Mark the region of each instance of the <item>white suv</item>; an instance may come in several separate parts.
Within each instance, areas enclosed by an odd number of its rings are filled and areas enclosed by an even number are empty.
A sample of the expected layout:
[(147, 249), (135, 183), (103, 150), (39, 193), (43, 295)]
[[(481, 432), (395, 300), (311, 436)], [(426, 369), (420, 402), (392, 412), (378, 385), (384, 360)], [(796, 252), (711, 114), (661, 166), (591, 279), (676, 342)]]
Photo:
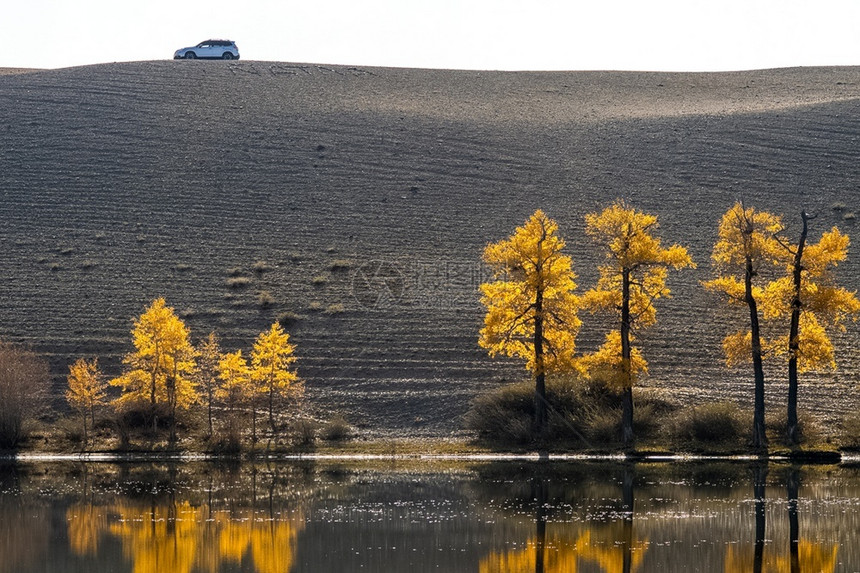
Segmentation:
[(212, 39), (200, 43), (192, 47), (188, 47), (177, 50), (174, 54), (174, 59), (195, 59), (199, 58), (210, 59), (224, 59), (226, 60), (239, 59), (239, 52), (235, 42), (228, 40), (220, 40)]

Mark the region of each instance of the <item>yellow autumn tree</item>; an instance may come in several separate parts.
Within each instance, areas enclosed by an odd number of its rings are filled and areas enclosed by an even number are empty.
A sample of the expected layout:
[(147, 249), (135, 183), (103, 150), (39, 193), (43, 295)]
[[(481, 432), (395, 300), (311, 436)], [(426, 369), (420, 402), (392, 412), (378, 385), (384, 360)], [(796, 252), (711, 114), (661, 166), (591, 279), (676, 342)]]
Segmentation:
[(251, 355), (251, 377), (257, 391), (266, 397), (270, 429), (274, 435), (277, 429), (274, 418), (274, 407), (277, 399), (295, 395), (302, 390), (298, 382), (298, 375), (290, 368), (296, 360), (294, 353), (295, 347), (289, 341), (289, 334), (284, 331), (278, 322), (274, 322), (270, 329), (259, 334), (255, 342)]
[[(220, 384), (215, 393), (215, 398), (221, 402), (226, 408), (229, 436), (235, 439), (238, 435), (237, 420), (241, 407), (249, 400), (253, 398), (253, 388), (251, 382), (251, 373), (247, 362), (240, 349), (235, 352), (224, 354), (219, 363), (219, 374)], [(254, 441), (256, 436), (254, 427)]]
[(157, 298), (135, 322), (132, 332), (135, 351), (127, 354), (123, 360), (127, 370), (119, 377), (110, 381), (111, 385), (122, 388), (123, 393), (116, 401), (116, 405), (121, 407), (128, 404), (148, 404), (154, 431), (157, 427), (158, 409), (166, 406), (170, 420), (171, 439), (175, 439), (175, 416), (177, 409), (186, 409), (198, 401), (198, 395), (192, 374), (195, 367), (195, 351), (190, 342), (190, 334), (184, 322), (177, 317), (173, 309), (167, 306), (164, 298)]
[(492, 356), (501, 355), (523, 359), (535, 379), (534, 430), (539, 434), (545, 429), (547, 418), (545, 382), (547, 372), (573, 369), (576, 336), (581, 324), (577, 314), (578, 301), (574, 293), (576, 285), (570, 257), (562, 253), (565, 243), (557, 233), (557, 223), (538, 210), (507, 239), (487, 245), (482, 258), (494, 271), (494, 281), (480, 285), (481, 302), (488, 308), (478, 342)]
[(199, 342), (196, 349), (197, 357), (197, 367), (194, 372), (194, 376), (197, 386), (201, 389), (206, 402), (208, 426), (208, 436), (213, 436), (213, 408), (214, 394), (218, 386), (219, 367), (222, 356), (218, 338), (214, 330), (204, 339)]
[(763, 359), (766, 343), (762, 338), (758, 305), (764, 294), (762, 271), (765, 266), (779, 264), (785, 261), (786, 257), (778, 236), (784, 229), (780, 216), (748, 207), (737, 201), (723, 216), (719, 226), (719, 237), (712, 253), (712, 262), (718, 274), (717, 278), (703, 283), (708, 290), (721, 294), (729, 304), (746, 306), (749, 314), (749, 329), (742, 329), (726, 336), (722, 342), (727, 365), (731, 366), (751, 359), (754, 371), (754, 409), (752, 439), (751, 444), (755, 449), (767, 447), (767, 438), (765, 434), (765, 405)]
[(638, 348), (634, 347), (634, 332), (656, 324), (656, 301), (671, 294), (665, 283), (669, 268), (680, 269), (695, 266), (685, 248), (676, 244), (665, 249), (654, 234), (659, 227), (657, 216), (640, 212), (619, 200), (601, 212), (586, 215), (586, 233), (601, 247), (605, 255), (604, 263), (599, 267), (600, 277), (596, 286), (581, 296), (581, 306), (593, 312), (600, 311), (611, 313), (618, 321), (619, 328), (609, 332), (601, 349), (580, 359), (580, 366), (590, 378), (602, 381), (622, 394), (622, 440), (626, 447), (633, 442), (633, 388), (640, 374), (647, 371), (647, 363)]
[(66, 399), (69, 405), (81, 414), (83, 425), (83, 436), (84, 446), (87, 442), (87, 416), (90, 416), (94, 428), (95, 424), (95, 408), (104, 404), (106, 395), (106, 383), (98, 367), (98, 359), (87, 360), (80, 357), (76, 362), (70, 365), (67, 379), (68, 387), (65, 394)]
[(792, 259), (785, 267), (786, 275), (768, 284), (764, 292), (763, 311), (764, 318), (780, 318), (790, 315), (789, 333), (777, 340), (778, 347), (788, 352), (788, 392), (786, 437), (789, 444), (795, 444), (799, 441), (797, 412), (799, 373), (818, 368), (827, 367), (835, 370), (834, 347), (827, 329), (845, 332), (844, 320), (860, 313), (860, 304), (855, 293), (837, 285), (834, 271), (838, 264), (846, 260), (850, 238), (835, 227), (824, 233), (818, 243), (807, 245), (808, 223), (813, 217), (802, 211), (802, 229), (797, 245), (782, 244)]

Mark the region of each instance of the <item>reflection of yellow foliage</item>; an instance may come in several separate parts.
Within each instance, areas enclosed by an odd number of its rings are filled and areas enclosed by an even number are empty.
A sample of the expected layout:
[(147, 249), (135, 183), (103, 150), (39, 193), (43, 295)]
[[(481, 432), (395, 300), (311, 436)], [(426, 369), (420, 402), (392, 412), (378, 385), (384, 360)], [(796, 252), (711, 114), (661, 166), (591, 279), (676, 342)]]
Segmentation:
[(221, 512), (216, 514), (215, 521), (220, 531), (218, 538), (218, 544), (219, 554), (225, 559), (240, 563), (250, 543), (250, 528), (247, 523), (239, 521), (228, 513)]
[(583, 560), (591, 562), (600, 567), (603, 572), (610, 573), (624, 571), (623, 566), (625, 554), (630, 552), (630, 572), (632, 573), (638, 570), (642, 563), (648, 545), (641, 541), (634, 541), (629, 548), (624, 544), (616, 542), (624, 538), (616, 524), (601, 531), (605, 533), (600, 540), (594, 540), (590, 531), (583, 532), (576, 542), (576, 547), (581, 547), (579, 554)]
[(228, 513), (222, 512), (215, 515), (215, 522), (220, 529), (219, 550), (222, 558), (240, 563), (245, 554), (250, 550), (257, 573), (272, 573), (289, 571), (292, 564), (297, 536), (303, 525), (303, 520), (287, 521), (255, 521), (252, 510), (237, 513)]
[(252, 532), (251, 547), (254, 563), (258, 573), (277, 573), (290, 571), (293, 559), (297, 531), (289, 522), (272, 522), (257, 525)]
[[(835, 570), (837, 550), (837, 545), (833, 544), (829, 547), (806, 540), (800, 539), (798, 546), (798, 553), (799, 569), (804, 572), (831, 573)], [(737, 550), (730, 545), (726, 554), (724, 570), (728, 573), (753, 571), (754, 567), (754, 549), (750, 547)], [(790, 570), (790, 555), (772, 556), (765, 552), (762, 565), (762, 573), (782, 573)]]
[(77, 556), (96, 555), (98, 550), (99, 538), (107, 531), (107, 513), (103, 507), (95, 507), (89, 504), (75, 504), (67, 510), (66, 515), (70, 548)]
[(147, 506), (125, 503), (109, 507), (94, 507), (80, 504), (71, 507), (67, 512), (68, 527), (71, 550), (78, 555), (96, 555), (100, 537), (108, 532), (122, 541), (123, 553), (132, 563), (134, 573), (189, 573), (193, 571), (215, 572), (220, 570), (222, 560), (239, 563), (250, 553), (257, 573), (282, 573), (290, 570), (294, 558), (297, 536), (304, 524), (301, 515), (288, 521), (254, 520), (254, 511), (249, 509), (236, 512), (215, 512), (208, 521), (206, 507), (192, 507), (187, 501), (176, 505)]
[(110, 532), (122, 541), (124, 555), (133, 562), (133, 573), (190, 573), (194, 565), (200, 537), (201, 509), (192, 507), (187, 501), (173, 506), (156, 506), (147, 511), (139, 507), (123, 504), (118, 505), (114, 509), (119, 515), (119, 519), (110, 525)]
[[(524, 549), (502, 552), (493, 552), (481, 561), (479, 565), (479, 573), (534, 573), (536, 569), (537, 553), (538, 549), (535, 539), (530, 539)], [(544, 549), (544, 573), (575, 573), (577, 569), (577, 547), (563, 540), (554, 538), (546, 541)]]
[[(627, 545), (615, 543), (622, 537), (611, 534), (600, 540), (595, 541), (591, 531), (585, 531), (578, 536), (575, 541), (571, 541), (569, 536), (557, 536), (547, 537), (544, 550), (544, 573), (576, 573), (580, 564), (593, 563), (608, 573), (622, 572), (625, 554), (628, 550)], [(530, 539), (524, 549), (505, 552), (493, 552), (480, 562), (479, 573), (533, 573), (536, 569), (538, 545), (534, 539)], [(648, 545), (636, 540), (629, 549), (631, 562), (630, 572), (636, 572), (641, 565)], [(603, 531), (618, 533), (617, 528), (611, 527)]]

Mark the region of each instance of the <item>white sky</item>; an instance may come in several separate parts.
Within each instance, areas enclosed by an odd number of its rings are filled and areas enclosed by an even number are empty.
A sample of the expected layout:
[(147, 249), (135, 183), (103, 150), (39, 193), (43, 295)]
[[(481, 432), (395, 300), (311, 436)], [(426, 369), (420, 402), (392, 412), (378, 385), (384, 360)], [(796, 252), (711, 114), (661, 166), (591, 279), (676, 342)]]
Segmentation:
[(175, 50), (213, 37), (236, 40), (243, 59), (376, 66), (520, 70), (631, 70), (710, 71), (817, 65), (860, 65), (860, 0), (847, 0), (509, 0), (115, 0), (0, 0), (0, 67), (60, 67), (118, 61), (169, 59)]

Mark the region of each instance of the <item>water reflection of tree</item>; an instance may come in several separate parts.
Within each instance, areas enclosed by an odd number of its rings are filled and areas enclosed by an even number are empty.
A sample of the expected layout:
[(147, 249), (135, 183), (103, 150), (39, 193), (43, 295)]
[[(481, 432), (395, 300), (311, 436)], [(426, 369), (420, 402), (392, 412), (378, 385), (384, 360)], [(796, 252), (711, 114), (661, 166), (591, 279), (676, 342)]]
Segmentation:
[(727, 550), (723, 569), (728, 573), (752, 571), (756, 573), (795, 573), (808, 572), (825, 573), (835, 571), (838, 545), (818, 543), (800, 537), (798, 498), (800, 480), (800, 471), (795, 467), (789, 468), (785, 476), (787, 507), (789, 526), (789, 554), (770, 553), (766, 552), (766, 505), (767, 465), (762, 464), (752, 467), (755, 502), (755, 541), (751, 551), (748, 545), (730, 546)]
[(23, 495), (26, 488), (22, 488), (20, 472), (15, 464), (0, 463), (0, 489), (3, 493), (3, 502), (0, 506), (0, 524), (6, 524), (0, 536), (0, 573), (16, 573), (30, 569), (37, 569), (36, 565), (44, 559), (52, 526), (50, 507), (46, 504), (34, 503)]
[[(159, 488), (157, 484), (167, 483), (158, 476), (152, 476), (152, 468), (140, 471), (158, 479), (142, 483), (126, 475), (124, 485), (136, 495), (119, 495), (112, 503), (96, 504), (87, 496), (66, 511), (70, 548), (78, 556), (95, 556), (105, 536), (119, 541), (124, 557), (131, 562), (133, 573), (188, 573), (195, 571), (214, 573), (231, 563), (237, 567), (249, 561), (257, 573), (288, 572), (293, 563), (297, 537), (305, 524), (296, 500), (302, 493), (300, 485), (291, 481), (281, 470), (263, 471), (252, 467), (246, 471), (231, 469), (217, 480), (204, 476), (207, 484), (198, 491), (206, 491), (205, 498), (194, 495), (182, 500), (173, 487)], [(211, 493), (215, 481), (236, 495), (218, 497), (214, 504)], [(168, 472), (181, 483), (183, 476), (174, 468)], [(145, 494), (141, 483), (150, 485), (149, 495)]]
[[(615, 511), (615, 519), (607, 523), (569, 524), (546, 523), (552, 516), (554, 509), (562, 506), (569, 501), (573, 491), (569, 488), (559, 488), (559, 480), (552, 478), (538, 466), (533, 469), (530, 500), (534, 505), (535, 519), (535, 535), (527, 541), (523, 549), (492, 552), (480, 562), (479, 573), (539, 573), (574, 572), (582, 565), (590, 564), (608, 573), (633, 573), (639, 570), (648, 547), (647, 542), (637, 539), (634, 530), (634, 504), (635, 466), (624, 465), (619, 475), (615, 476), (615, 495), (620, 494), (621, 505)], [(589, 478), (575, 471), (567, 473), (565, 477), (574, 481), (581, 481)], [(522, 493), (523, 487), (514, 487)]]

